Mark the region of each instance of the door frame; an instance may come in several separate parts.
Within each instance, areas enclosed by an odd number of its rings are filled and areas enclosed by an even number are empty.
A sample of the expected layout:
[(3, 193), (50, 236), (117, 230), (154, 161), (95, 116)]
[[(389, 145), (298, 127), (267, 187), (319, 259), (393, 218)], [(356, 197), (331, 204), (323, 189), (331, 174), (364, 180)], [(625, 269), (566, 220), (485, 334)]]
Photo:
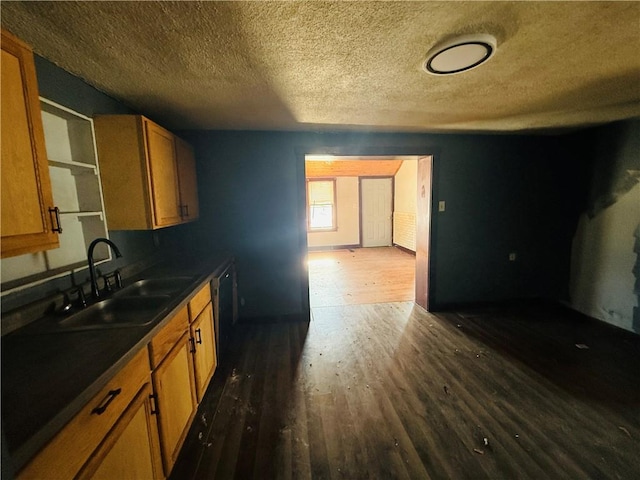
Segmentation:
[(305, 155), (365, 156), (389, 156), (394, 155), (403, 156), (407, 155), (419, 157), (432, 156), (431, 179), (431, 210), (429, 218), (429, 228), (430, 234), (428, 240), (429, 255), (427, 261), (427, 280), (428, 284), (427, 301), (427, 311), (436, 311), (440, 308), (436, 295), (437, 250), (438, 246), (436, 240), (438, 227), (437, 205), (439, 182), (439, 165), (441, 154), (441, 148), (432, 144), (420, 144), (413, 145), (382, 144), (378, 146), (330, 145), (302, 146), (294, 147), (294, 153), (296, 161), (298, 196), (297, 200), (299, 257), (301, 272), (306, 272), (300, 278), (300, 298), (303, 320), (310, 321), (309, 279), (307, 266), (308, 252), (306, 221), (306, 188)]
[(359, 243), (360, 247), (363, 247), (363, 235), (364, 231), (363, 226), (363, 207), (362, 184), (362, 180), (381, 179), (391, 179), (391, 216), (390, 220), (391, 228), (391, 243), (393, 246), (393, 215), (395, 204), (394, 205), (395, 195), (395, 180), (393, 176), (359, 176), (358, 179), (359, 211)]

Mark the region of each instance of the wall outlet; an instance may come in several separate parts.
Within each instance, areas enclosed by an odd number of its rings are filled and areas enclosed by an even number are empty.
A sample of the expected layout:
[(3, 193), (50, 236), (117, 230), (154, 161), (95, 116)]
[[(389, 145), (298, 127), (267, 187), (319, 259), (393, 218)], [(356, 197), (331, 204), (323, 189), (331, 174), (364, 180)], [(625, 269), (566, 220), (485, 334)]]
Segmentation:
[(245, 301), (244, 297), (240, 297), (240, 305), (244, 307), (245, 305)]
[(517, 256), (515, 252), (511, 252), (510, 254), (509, 252), (509, 261), (515, 261), (517, 257)]
[(445, 202), (446, 201), (439, 201), (438, 204), (438, 211), (440, 212), (444, 212), (446, 207)]

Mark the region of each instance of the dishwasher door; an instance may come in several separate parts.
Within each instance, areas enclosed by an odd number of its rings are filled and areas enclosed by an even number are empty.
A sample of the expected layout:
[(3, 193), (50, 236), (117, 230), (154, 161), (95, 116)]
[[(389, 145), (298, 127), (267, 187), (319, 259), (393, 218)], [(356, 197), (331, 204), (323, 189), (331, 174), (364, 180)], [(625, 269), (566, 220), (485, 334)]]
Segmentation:
[(219, 284), (217, 293), (218, 297), (218, 316), (217, 320), (218, 326), (217, 332), (218, 350), (218, 355), (219, 359), (223, 358), (230, 342), (233, 329), (234, 318), (234, 314), (233, 310), (234, 306), (234, 278), (233, 271), (231, 267), (219, 277)]

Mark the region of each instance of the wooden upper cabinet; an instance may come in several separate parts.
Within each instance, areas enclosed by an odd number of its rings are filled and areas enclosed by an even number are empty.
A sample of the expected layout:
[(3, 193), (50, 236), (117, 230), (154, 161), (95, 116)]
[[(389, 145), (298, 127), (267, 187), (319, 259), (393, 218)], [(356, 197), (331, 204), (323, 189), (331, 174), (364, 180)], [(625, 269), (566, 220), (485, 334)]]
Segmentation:
[[(129, 115), (106, 115), (95, 117), (94, 121), (108, 228), (118, 230), (140, 230), (155, 229), (183, 223), (190, 219), (184, 215), (183, 198), (189, 198), (188, 195), (195, 195), (196, 205), (189, 208), (189, 213), (198, 211), (197, 204), (197, 192), (195, 188), (195, 169), (192, 169), (194, 178), (183, 181), (185, 188), (181, 187), (179, 162), (186, 156), (184, 152), (191, 152), (190, 148), (171, 133), (143, 116)], [(186, 185), (193, 183), (193, 191)]]
[(178, 169), (180, 197), (180, 210), (183, 221), (192, 221), (198, 219), (199, 215), (199, 210), (196, 169), (195, 164), (195, 159), (192, 147), (187, 143), (181, 139), (176, 137), (176, 150)]
[(159, 227), (174, 225), (181, 222), (180, 199), (176, 152), (174, 137), (171, 133), (147, 119), (143, 119), (147, 149), (147, 156), (150, 178), (150, 186), (152, 197), (154, 224)]
[(59, 246), (58, 234), (53, 229), (59, 227), (59, 219), (54, 208), (43, 129), (33, 53), (27, 45), (3, 30), (1, 36), (1, 155), (0, 159), (1, 181), (1, 254), (3, 258), (55, 248)]

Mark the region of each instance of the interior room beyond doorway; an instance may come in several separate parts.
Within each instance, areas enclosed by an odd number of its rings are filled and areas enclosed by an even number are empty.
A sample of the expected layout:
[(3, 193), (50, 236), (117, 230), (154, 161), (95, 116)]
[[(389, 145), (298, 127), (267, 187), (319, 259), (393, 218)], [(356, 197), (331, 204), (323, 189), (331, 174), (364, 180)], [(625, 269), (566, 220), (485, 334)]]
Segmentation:
[[(307, 155), (305, 165), (307, 208), (307, 242), (310, 249), (331, 249), (373, 245), (380, 246), (396, 245), (416, 252), (416, 225), (418, 156), (351, 156)], [(373, 230), (387, 230), (393, 234), (386, 237), (387, 242), (369, 242), (364, 238), (371, 229), (371, 223), (375, 224)], [(377, 191), (367, 195), (367, 182), (382, 181), (389, 190), (382, 199)], [(378, 204), (384, 205), (387, 225), (383, 225), (381, 213), (371, 220), (367, 213), (373, 211), (379, 211)]]
[(307, 155), (305, 165), (307, 208), (307, 242), (309, 249), (309, 287), (311, 307), (363, 304), (415, 300), (416, 253), (416, 219), (418, 195), (418, 156), (351, 156)]

